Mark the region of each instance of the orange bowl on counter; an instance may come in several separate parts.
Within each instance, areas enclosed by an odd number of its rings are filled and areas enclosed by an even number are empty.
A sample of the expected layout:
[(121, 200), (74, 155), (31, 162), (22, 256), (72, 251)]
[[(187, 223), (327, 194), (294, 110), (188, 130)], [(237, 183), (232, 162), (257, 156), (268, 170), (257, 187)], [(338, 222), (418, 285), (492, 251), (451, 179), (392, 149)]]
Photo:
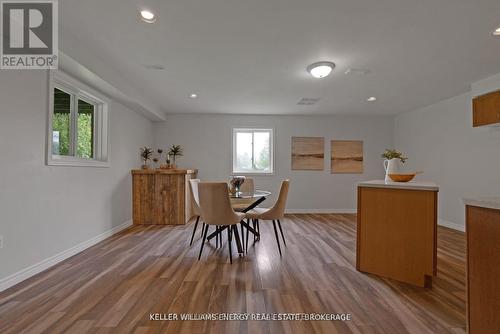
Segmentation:
[(393, 174), (389, 174), (389, 177), (395, 182), (408, 182), (414, 179), (414, 177), (418, 174), (416, 173), (395, 173)]

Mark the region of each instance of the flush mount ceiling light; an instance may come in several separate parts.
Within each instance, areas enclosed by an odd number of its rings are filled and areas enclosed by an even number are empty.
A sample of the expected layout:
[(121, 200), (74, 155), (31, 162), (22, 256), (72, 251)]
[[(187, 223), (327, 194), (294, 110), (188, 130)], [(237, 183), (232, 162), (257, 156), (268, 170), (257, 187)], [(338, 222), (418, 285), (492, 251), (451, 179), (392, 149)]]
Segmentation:
[(318, 78), (323, 78), (327, 76), (332, 72), (335, 67), (335, 63), (329, 62), (323, 61), (325, 62), (320, 62), (314, 63), (308, 66), (307, 68), (307, 72), (309, 72), (313, 77)]
[(372, 96), (373, 97), (370, 97), (366, 100), (369, 102), (374, 102), (378, 99), (377, 98)]
[(140, 13), (140, 18), (145, 22), (150, 23), (154, 23), (156, 20), (156, 16), (152, 11), (148, 10), (141, 10)]
[(189, 98), (194, 99), (198, 98), (198, 95), (195, 93), (191, 93), (190, 95), (189, 93)]
[(498, 36), (500, 36), (500, 27), (498, 27), (493, 33), (493, 35)]

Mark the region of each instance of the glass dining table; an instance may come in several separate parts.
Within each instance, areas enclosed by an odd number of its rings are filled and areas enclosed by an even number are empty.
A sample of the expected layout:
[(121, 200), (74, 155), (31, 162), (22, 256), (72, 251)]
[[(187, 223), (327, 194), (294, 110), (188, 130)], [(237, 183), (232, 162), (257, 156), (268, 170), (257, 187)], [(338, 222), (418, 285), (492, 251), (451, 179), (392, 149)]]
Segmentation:
[[(235, 211), (245, 213), (253, 209), (265, 201), (267, 197), (271, 195), (271, 192), (262, 190), (256, 190), (253, 192), (242, 192), (230, 193), (229, 195), (232, 207)], [(260, 238), (259, 232), (243, 220), (240, 222), (241, 226), (241, 231), (243, 235), (243, 226), (258, 239)], [(211, 240), (221, 234), (223, 230), (227, 228), (227, 226), (223, 226), (209, 235), (206, 240)], [(243, 253), (243, 247), (240, 240), (239, 236), (236, 231), (235, 237), (238, 251), (239, 254)]]

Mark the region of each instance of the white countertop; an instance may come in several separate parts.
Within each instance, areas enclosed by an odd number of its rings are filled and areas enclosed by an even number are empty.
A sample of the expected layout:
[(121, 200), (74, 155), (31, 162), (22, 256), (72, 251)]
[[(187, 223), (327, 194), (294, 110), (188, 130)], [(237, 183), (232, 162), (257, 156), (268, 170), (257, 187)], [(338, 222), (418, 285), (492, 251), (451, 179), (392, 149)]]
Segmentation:
[(405, 182), (386, 182), (383, 180), (373, 180), (369, 181), (359, 182), (357, 186), (363, 187), (386, 188), (414, 190), (435, 191), (439, 191), (439, 187), (435, 183), (427, 181), (412, 181), (404, 183)]
[(493, 209), (500, 210), (500, 197), (478, 197), (474, 198), (464, 198), (463, 200), (466, 205), (479, 207)]

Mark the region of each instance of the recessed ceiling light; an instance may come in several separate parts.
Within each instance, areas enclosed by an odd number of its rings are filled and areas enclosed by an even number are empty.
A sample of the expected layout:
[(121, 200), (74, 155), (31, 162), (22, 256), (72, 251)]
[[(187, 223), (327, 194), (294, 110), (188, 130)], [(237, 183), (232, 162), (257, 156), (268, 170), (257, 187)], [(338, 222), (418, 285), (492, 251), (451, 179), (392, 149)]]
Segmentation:
[(377, 100), (377, 98), (372, 96), (373, 97), (370, 97), (366, 100), (369, 102), (373, 102)]
[(498, 27), (493, 33), (493, 35), (498, 36), (500, 36), (500, 27)]
[(140, 16), (143, 21), (149, 23), (154, 23), (156, 20), (156, 16), (152, 11), (148, 10), (141, 10), (140, 12)]
[(189, 93), (189, 98), (194, 99), (195, 99), (199, 96), (195, 93), (191, 93), (190, 95)]
[(307, 70), (313, 77), (318, 78), (323, 78), (329, 75), (335, 67), (335, 64), (331, 62), (325, 62), (327, 61), (323, 62), (320, 62), (314, 63), (308, 66)]
[(143, 65), (146, 69), (153, 70), (163, 70), (166, 68), (162, 65), (158, 64), (145, 64)]

